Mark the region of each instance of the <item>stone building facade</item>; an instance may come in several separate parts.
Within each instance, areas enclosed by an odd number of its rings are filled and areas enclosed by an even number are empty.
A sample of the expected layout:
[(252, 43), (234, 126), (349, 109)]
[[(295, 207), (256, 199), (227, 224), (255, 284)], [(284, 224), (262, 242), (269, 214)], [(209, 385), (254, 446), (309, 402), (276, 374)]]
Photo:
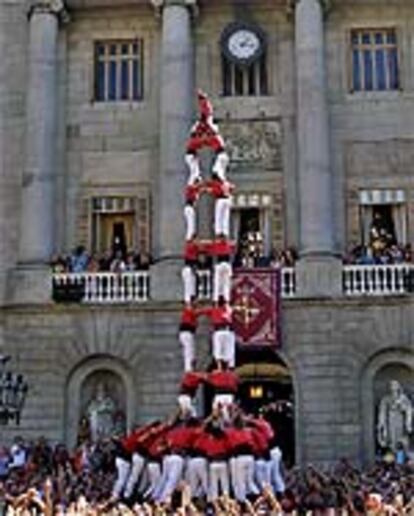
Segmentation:
[[(387, 379), (398, 378), (413, 400), (414, 394), (414, 297), (407, 292), (390, 295), (348, 296), (344, 293), (342, 255), (367, 237), (373, 206), (380, 206), (394, 224), (397, 239), (403, 244), (414, 241), (414, 177), (411, 170), (414, 127), (414, 5), (408, 0), (46, 0), (3, 0), (0, 4), (0, 44), (4, 50), (0, 67), (0, 245), (0, 341), (3, 350), (12, 355), (14, 367), (28, 376), (30, 389), (19, 432), (31, 438), (40, 434), (73, 444), (86, 395), (84, 387), (92, 376), (113, 375), (128, 426), (171, 412), (182, 367), (176, 336), (180, 294), (179, 256), (183, 237), (181, 190), (185, 179), (183, 156), (184, 142), (194, 114), (194, 89), (199, 86), (211, 95), (222, 132), (229, 143), (232, 179), (238, 186), (233, 227), (241, 228), (249, 211), (263, 236), (267, 250), (295, 246), (299, 251), (295, 295), (283, 300), (283, 345), (277, 357), (290, 371), (294, 397), (296, 462), (330, 463), (343, 455), (362, 463), (372, 460), (375, 449), (375, 409)], [(108, 247), (117, 223), (129, 245), (152, 254), (159, 261), (150, 269), (151, 299), (142, 304), (56, 304), (51, 297), (50, 255), (84, 245), (93, 252)], [(257, 28), (265, 35), (265, 49), (247, 75), (225, 57), (220, 43), (224, 29), (234, 22)], [(115, 67), (116, 56), (131, 54), (129, 65)], [(12, 425), (3, 430), (6, 440), (18, 430)]]

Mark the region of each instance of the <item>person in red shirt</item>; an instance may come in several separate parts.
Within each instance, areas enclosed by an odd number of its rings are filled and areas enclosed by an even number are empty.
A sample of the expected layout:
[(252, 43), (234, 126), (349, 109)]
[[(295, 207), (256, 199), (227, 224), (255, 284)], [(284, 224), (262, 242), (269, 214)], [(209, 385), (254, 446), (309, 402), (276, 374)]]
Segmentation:
[(217, 238), (208, 245), (205, 246), (207, 253), (215, 259), (213, 274), (213, 302), (217, 302), (222, 295), (224, 297), (225, 301), (230, 302), (231, 294), (232, 276), (233, 274), (231, 260), (232, 262), (232, 255), (235, 253), (236, 247), (235, 243), (224, 237)]
[(251, 433), (247, 427), (242, 413), (239, 411), (235, 416), (232, 427), (228, 431), (229, 440), (231, 443), (231, 450), (232, 458), (230, 462), (230, 467), (234, 492), (236, 497), (239, 502), (245, 502), (248, 494), (258, 495), (259, 491), (254, 481), (255, 468), (254, 449), (254, 442)]
[(201, 194), (204, 189), (204, 184), (199, 179), (193, 183), (186, 186), (185, 191), (185, 198), (184, 217), (186, 225), (186, 233), (185, 237), (186, 241), (194, 239), (196, 232), (196, 213), (195, 206)]
[(144, 498), (154, 499), (154, 497), (160, 485), (161, 475), (161, 465), (164, 454), (167, 448), (166, 436), (170, 426), (169, 423), (162, 423), (157, 428), (157, 432), (155, 433), (147, 440), (143, 444), (145, 450), (144, 452), (146, 459), (146, 471), (148, 476), (149, 486), (144, 494)]
[(184, 374), (181, 381), (180, 390), (180, 395), (187, 395), (190, 399), (194, 398), (200, 385), (205, 382), (207, 378), (207, 374), (203, 372), (189, 371)]
[(234, 368), (235, 364), (235, 335), (232, 329), (232, 309), (223, 296), (219, 298), (219, 299), (217, 304), (212, 307), (202, 309), (197, 312), (201, 315), (205, 315), (209, 317), (213, 325), (212, 344), (213, 351), (212, 353), (215, 360), (220, 364), (227, 364), (230, 368)]
[(266, 486), (271, 485), (271, 468), (270, 445), (274, 435), (272, 427), (263, 417), (258, 418), (248, 417), (247, 420), (247, 427), (251, 434), (253, 443), (253, 452), (255, 459), (255, 474), (258, 486), (262, 491)]
[(155, 434), (158, 430), (159, 422), (155, 422), (148, 425), (146, 425), (137, 429), (125, 437), (122, 442), (124, 447), (132, 456), (130, 473), (125, 485), (124, 494), (124, 498), (130, 498), (139, 479), (144, 469), (145, 463), (144, 448), (143, 444)]
[(200, 243), (196, 239), (196, 234), (193, 239), (186, 241), (184, 249), (184, 266), (181, 272), (183, 284), (183, 291), (184, 302), (188, 305), (192, 303), (196, 297), (196, 269), (198, 262), (198, 258), (200, 251)]
[(216, 237), (224, 237), (228, 238), (230, 235), (230, 215), (232, 200), (231, 196), (234, 189), (234, 185), (225, 179), (223, 180), (216, 177), (206, 183), (206, 190), (215, 198), (214, 221), (214, 230)]
[(199, 454), (206, 457), (209, 462), (209, 473), (210, 483), (208, 497), (209, 503), (214, 501), (218, 498), (220, 491), (222, 495), (228, 495), (230, 490), (230, 484), (228, 464), (228, 460), (230, 456), (230, 444), (227, 432), (222, 426), (219, 411), (213, 410), (211, 417), (205, 422), (204, 431), (200, 439), (196, 440), (194, 446)]
[(199, 119), (192, 128), (190, 134), (190, 138), (187, 143), (187, 154), (194, 154), (203, 147), (207, 147), (219, 153), (224, 151), (224, 141), (220, 134), (217, 126), (213, 121), (213, 107), (207, 95), (199, 89), (198, 94)]
[(197, 327), (197, 319), (198, 313), (195, 307), (191, 304), (185, 304), (181, 314), (178, 336), (182, 348), (182, 352), (184, 367), (184, 371), (188, 372), (192, 370), (194, 366), (195, 348), (195, 334)]
[(239, 378), (232, 370), (228, 369), (226, 363), (219, 362), (218, 367), (208, 374), (206, 382), (213, 389), (214, 395), (212, 409), (213, 411), (218, 410), (222, 416), (224, 421), (228, 422), (230, 419), (230, 414), (231, 408), (234, 404), (236, 394), (237, 394), (239, 383)]
[(198, 419), (194, 418), (190, 412), (180, 410), (180, 412), (175, 420), (172, 424), (166, 436), (167, 450), (163, 458), (162, 470), (162, 474), (159, 485), (154, 495), (154, 499), (159, 502), (164, 503), (173, 493), (182, 479), (184, 471), (185, 461), (191, 447), (200, 423)]

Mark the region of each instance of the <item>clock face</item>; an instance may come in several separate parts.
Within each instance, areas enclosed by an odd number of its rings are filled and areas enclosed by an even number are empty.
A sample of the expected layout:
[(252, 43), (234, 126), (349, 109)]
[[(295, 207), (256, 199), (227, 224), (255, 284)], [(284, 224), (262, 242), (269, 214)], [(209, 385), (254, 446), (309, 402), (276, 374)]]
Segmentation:
[(264, 50), (265, 42), (265, 35), (261, 29), (255, 25), (240, 22), (236, 22), (227, 26), (222, 33), (221, 42), (222, 49), (225, 54), (230, 60), (242, 65), (247, 65), (253, 62), (261, 55)]
[(250, 30), (244, 29), (240, 29), (233, 33), (228, 39), (228, 44), (227, 42), (228, 49), (231, 54), (238, 59), (243, 60), (250, 59), (255, 56), (260, 49), (261, 43), (259, 38), (256, 33)]

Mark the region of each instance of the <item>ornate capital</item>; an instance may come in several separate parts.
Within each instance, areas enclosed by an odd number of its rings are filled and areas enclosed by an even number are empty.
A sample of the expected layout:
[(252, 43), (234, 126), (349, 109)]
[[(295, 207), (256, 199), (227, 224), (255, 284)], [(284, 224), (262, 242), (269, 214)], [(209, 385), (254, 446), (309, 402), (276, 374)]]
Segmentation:
[(160, 15), (164, 7), (173, 6), (173, 5), (186, 7), (190, 9), (191, 13), (194, 15), (198, 15), (198, 9), (197, 0), (150, 0), (151, 4), (155, 8), (157, 15)]
[[(296, 5), (302, 1), (309, 1), (307, 0), (286, 0), (286, 9), (288, 16), (290, 16), (294, 14), (295, 9)], [(322, 8), (325, 15), (329, 14), (329, 13), (332, 8), (332, 6), (333, 0), (318, 0), (321, 5)]]
[(60, 22), (65, 23), (69, 21), (69, 14), (66, 8), (65, 1), (63, 0), (29, 0), (28, 5), (28, 18), (30, 19), (34, 14), (39, 13), (48, 13), (57, 16)]

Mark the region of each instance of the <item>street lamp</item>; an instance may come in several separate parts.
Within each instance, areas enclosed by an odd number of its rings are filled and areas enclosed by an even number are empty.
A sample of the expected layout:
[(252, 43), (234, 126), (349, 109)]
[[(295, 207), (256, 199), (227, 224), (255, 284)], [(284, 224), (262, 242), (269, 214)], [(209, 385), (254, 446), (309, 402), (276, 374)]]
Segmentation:
[(6, 370), (6, 365), (11, 357), (7, 355), (0, 355), (0, 425), (7, 425), (10, 421), (14, 421), (18, 426), (20, 423), (21, 411), (22, 411), (28, 390), (28, 385), (22, 374)]

